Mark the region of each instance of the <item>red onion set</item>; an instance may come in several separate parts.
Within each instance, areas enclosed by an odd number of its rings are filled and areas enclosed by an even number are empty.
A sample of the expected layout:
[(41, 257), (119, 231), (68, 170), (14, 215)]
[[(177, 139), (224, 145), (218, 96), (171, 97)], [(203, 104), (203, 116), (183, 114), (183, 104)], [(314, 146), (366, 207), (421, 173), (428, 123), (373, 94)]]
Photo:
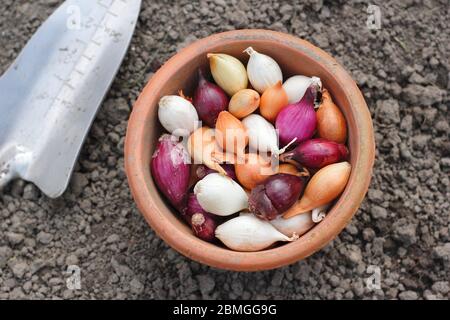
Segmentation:
[(203, 71), (199, 68), (198, 75), (198, 85), (193, 98), (193, 104), (197, 112), (199, 117), (206, 125), (210, 127), (214, 127), (218, 117), (219, 113), (226, 110), (229, 103), (229, 99), (225, 92), (221, 88), (215, 84), (208, 81), (204, 76)]
[(234, 57), (221, 53), (208, 53), (211, 77), (205, 69), (198, 69), (195, 91), (186, 93), (193, 96), (192, 100), (183, 96), (166, 96), (161, 99), (159, 117), (161, 123), (168, 132), (163, 134), (157, 143), (150, 165), (151, 174), (156, 185), (168, 202), (189, 226), (196, 237), (238, 251), (254, 251), (263, 250), (278, 242), (288, 242), (293, 241), (314, 226), (318, 219), (312, 220), (313, 212), (320, 212), (323, 219), (326, 210), (344, 190), (350, 175), (349, 150), (346, 145), (347, 129), (344, 115), (333, 101), (331, 93), (324, 89), (319, 78), (296, 75), (283, 81), (282, 67), (272, 58), (250, 47), (244, 51), (249, 55), (247, 66)]

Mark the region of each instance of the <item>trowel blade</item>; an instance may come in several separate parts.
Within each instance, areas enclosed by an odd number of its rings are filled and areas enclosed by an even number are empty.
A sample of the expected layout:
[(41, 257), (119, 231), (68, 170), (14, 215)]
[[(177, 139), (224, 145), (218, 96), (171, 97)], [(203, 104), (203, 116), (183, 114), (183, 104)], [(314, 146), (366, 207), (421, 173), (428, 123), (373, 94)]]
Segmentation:
[(33, 36), (14, 62), (0, 79), (0, 188), (11, 180), (18, 177), (33, 182), (48, 196), (54, 198), (62, 194), (66, 188), (83, 142), (95, 117), (96, 113), (118, 70), (127, 50), (139, 15), (141, 0), (67, 0), (49, 17)]

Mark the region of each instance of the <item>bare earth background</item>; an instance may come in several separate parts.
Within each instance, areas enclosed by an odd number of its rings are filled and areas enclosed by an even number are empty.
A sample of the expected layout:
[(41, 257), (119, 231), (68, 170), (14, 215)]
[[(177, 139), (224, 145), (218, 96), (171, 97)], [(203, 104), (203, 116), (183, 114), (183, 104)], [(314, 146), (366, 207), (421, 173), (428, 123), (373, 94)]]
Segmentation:
[[(382, 17), (381, 30), (370, 30), (366, 27), (368, 3), (361, 1), (255, 1), (233, 0), (177, 1), (145, 0), (132, 45), (118, 76), (97, 117), (83, 150), (69, 189), (59, 200), (49, 200), (31, 184), (17, 180), (0, 195), (0, 299), (32, 298), (63, 298), (138, 299), (167, 298), (352, 299), (449, 299), (450, 241), (449, 231), (450, 165), (449, 66), (450, 38), (448, 1), (371, 1), (380, 6)], [(367, 198), (349, 226), (325, 249), (304, 261), (274, 271), (253, 273), (239, 273), (216, 270), (188, 260), (164, 244), (147, 225), (132, 201), (123, 168), (123, 143), (130, 110), (142, 87), (162, 63), (190, 42), (216, 32), (238, 28), (267, 28), (291, 33), (312, 42), (337, 58), (353, 76), (363, 91), (372, 114), (376, 131), (377, 157), (372, 183)], [(4, 71), (40, 24), (63, 1), (57, 0), (2, 0), (0, 15), (0, 70)], [(81, 267), (81, 290), (69, 291), (66, 286), (66, 266), (74, 264)], [(370, 290), (366, 285), (367, 269), (372, 264), (381, 270), (381, 290)]]

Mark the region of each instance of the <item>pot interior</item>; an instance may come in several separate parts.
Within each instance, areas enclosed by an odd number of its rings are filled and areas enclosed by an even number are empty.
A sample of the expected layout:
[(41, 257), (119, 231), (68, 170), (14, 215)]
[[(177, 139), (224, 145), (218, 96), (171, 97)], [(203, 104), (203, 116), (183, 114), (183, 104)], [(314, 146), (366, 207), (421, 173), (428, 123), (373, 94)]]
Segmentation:
[[(160, 98), (166, 95), (177, 94), (181, 88), (186, 96), (192, 96), (197, 84), (197, 70), (201, 67), (208, 71), (209, 79), (213, 80), (209, 72), (209, 64), (205, 54), (212, 52), (229, 54), (239, 59), (246, 65), (249, 56), (242, 51), (251, 45), (255, 50), (268, 55), (277, 61), (283, 72), (284, 81), (290, 76), (297, 75), (316, 76), (320, 78), (324, 87), (331, 93), (333, 100), (342, 111), (347, 121), (348, 133), (348, 145), (350, 152), (350, 161), (353, 167), (356, 160), (353, 150), (357, 150), (356, 146), (357, 140), (354, 135), (356, 134), (356, 124), (350, 108), (350, 104), (342, 88), (333, 76), (332, 72), (316, 60), (313, 52), (306, 52), (282, 42), (278, 43), (270, 43), (264, 40), (238, 40), (226, 45), (212, 43), (209, 47), (197, 51), (191, 60), (178, 59), (176, 71), (172, 71), (167, 74), (167, 81), (163, 83), (153, 84), (155, 96), (152, 103), (148, 119), (141, 119), (155, 125), (145, 127), (144, 141), (148, 148), (143, 157), (144, 164), (149, 164), (158, 139), (164, 131), (158, 120), (157, 112), (158, 108), (157, 104)], [(148, 170), (148, 176), (144, 179), (149, 182), (150, 193), (154, 194), (158, 192), (160, 196), (154, 198), (156, 206), (165, 206), (170, 210), (161, 210), (168, 213), (175, 212), (157, 189), (150, 175), (150, 170)], [(177, 213), (167, 217), (175, 227), (182, 229), (184, 233), (194, 236), (188, 226), (178, 218)], [(217, 246), (214, 244), (207, 244), (211, 246)]]

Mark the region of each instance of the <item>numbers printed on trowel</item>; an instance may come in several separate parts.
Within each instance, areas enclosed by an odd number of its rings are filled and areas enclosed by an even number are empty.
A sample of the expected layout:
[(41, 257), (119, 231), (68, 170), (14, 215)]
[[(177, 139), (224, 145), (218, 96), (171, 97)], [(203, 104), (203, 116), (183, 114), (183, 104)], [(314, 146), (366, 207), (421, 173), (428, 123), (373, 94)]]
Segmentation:
[[(97, 0), (97, 4), (106, 10), (100, 24), (94, 22), (97, 20), (90, 16), (83, 20), (81, 9), (75, 5), (67, 7), (67, 13), (69, 16), (67, 23), (67, 28), (76, 32), (82, 28), (88, 29), (93, 28), (97, 28), (88, 43), (84, 40), (77, 38), (73, 47), (68, 49), (68, 53), (67, 60), (71, 61), (70, 52), (77, 52), (79, 49), (82, 53), (80, 58), (73, 62), (74, 66), (73, 71), (64, 79), (56, 74), (55, 77), (62, 82), (66, 89), (73, 90), (83, 82), (85, 76), (91, 72), (97, 72), (93, 68), (97, 53), (99, 49), (105, 41), (110, 41), (119, 42), (122, 35), (115, 30), (115, 21), (119, 16), (120, 12), (127, 8), (127, 0)], [(64, 90), (59, 94), (66, 95), (69, 93)], [(61, 96), (55, 99), (60, 100)]]
[(69, 30), (80, 30), (81, 28), (81, 11), (79, 7), (80, 6), (72, 5), (68, 7), (66, 11), (69, 16), (66, 25)]

